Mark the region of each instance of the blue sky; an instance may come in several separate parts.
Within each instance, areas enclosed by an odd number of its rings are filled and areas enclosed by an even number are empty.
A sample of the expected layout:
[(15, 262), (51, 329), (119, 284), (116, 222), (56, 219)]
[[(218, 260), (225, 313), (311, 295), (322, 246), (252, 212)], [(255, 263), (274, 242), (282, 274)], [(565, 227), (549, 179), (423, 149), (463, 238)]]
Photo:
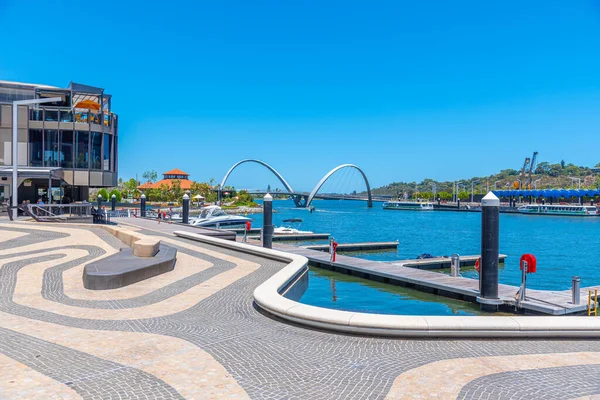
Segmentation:
[[(600, 139), (600, 1), (591, 1), (394, 1), (364, 2), (344, 1), (269, 2), (265, 1), (184, 1), (176, 2), (104, 0), (96, 5), (64, 1), (40, 1), (0, 0), (0, 25), (5, 34), (0, 62), (0, 79), (65, 86), (72, 81), (103, 87), (113, 95), (113, 108), (120, 116), (120, 175), (126, 179), (151, 168), (161, 172), (178, 166), (197, 180), (220, 179), (230, 165), (243, 158), (259, 158), (276, 167), (297, 190), (309, 190), (330, 169), (343, 162), (361, 165), (375, 188), (393, 181), (410, 181), (428, 178), (452, 180), (521, 166), (523, 158), (537, 149), (541, 160), (593, 166), (600, 161), (597, 149)], [(243, 166), (232, 175), (230, 182), (238, 187), (263, 187), (276, 181), (257, 166)]]

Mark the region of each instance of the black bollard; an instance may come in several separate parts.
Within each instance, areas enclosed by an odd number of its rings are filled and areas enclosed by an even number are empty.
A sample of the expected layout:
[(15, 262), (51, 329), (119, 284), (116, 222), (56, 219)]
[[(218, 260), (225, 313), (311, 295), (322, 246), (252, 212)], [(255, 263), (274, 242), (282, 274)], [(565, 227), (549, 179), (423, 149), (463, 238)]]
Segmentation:
[(102, 205), (102, 196), (99, 194), (98, 193), (97, 200), (98, 206), (98, 210), (100, 210)]
[(183, 215), (182, 216), (182, 221), (185, 225), (189, 223), (189, 196), (186, 192), (183, 197), (182, 210)]
[(111, 198), (111, 210), (114, 211), (116, 210), (116, 196), (114, 193)]
[(439, 196), (437, 200), (438, 206), (441, 204), (441, 199)]
[(457, 198), (457, 209), (460, 210), (460, 199)]
[(142, 217), (146, 217), (146, 198), (145, 194), (142, 194), (141, 196), (140, 209), (140, 216)]
[(497, 311), (502, 301), (498, 299), (498, 271), (499, 249), (499, 200), (494, 194), (490, 192), (482, 200), (482, 221), (480, 283), (480, 296), (476, 298), (480, 304), (480, 308), (485, 311)]
[(264, 248), (272, 249), (272, 240), (274, 229), (272, 222), (272, 212), (273, 210), (272, 197), (268, 192), (263, 199), (263, 218), (262, 239), (262, 243)]

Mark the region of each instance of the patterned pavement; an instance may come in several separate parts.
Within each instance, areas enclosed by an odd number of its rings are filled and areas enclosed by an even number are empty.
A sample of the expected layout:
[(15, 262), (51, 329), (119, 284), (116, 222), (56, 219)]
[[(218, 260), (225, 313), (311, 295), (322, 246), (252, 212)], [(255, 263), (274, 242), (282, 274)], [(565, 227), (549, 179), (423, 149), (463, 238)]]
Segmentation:
[(170, 230), (149, 221), (134, 220), (142, 234), (153, 235), (178, 249), (178, 260), (174, 271), (124, 288), (98, 292), (82, 289), (81, 274), (87, 262), (116, 253), (124, 244), (100, 228), (16, 222), (0, 224), (0, 398), (81, 398), (88, 399), (187, 398), (326, 399), (433, 398), (488, 399), (531, 398), (573, 398), (600, 394), (600, 385), (593, 384), (600, 367), (600, 342), (592, 340), (402, 340), (349, 336), (312, 330), (279, 322), (257, 311), (252, 301), (252, 290), (284, 266), (279, 262), (174, 237)]

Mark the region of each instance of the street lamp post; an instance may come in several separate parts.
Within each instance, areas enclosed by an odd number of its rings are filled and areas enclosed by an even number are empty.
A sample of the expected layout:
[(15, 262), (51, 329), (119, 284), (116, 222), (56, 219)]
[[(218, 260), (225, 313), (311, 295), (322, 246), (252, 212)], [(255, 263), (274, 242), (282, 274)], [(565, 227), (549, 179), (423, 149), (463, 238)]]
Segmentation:
[(494, 189), (495, 191), (497, 187), (497, 183), (502, 181), (499, 180), (497, 181), (495, 181), (494, 184)]
[(572, 185), (575, 180), (579, 181), (578, 182), (578, 190), (581, 189), (581, 180), (580, 178), (570, 177), (569, 178), (571, 179), (571, 183)]
[(64, 100), (60, 97), (53, 97), (55, 98), (35, 99), (13, 101), (12, 120), (12, 175), (12, 205), (13, 219), (17, 220), (18, 190), (18, 108), (22, 105), (30, 105), (47, 103), (58, 102)]
[(541, 181), (541, 178), (536, 180), (532, 183), (534, 184), (534, 189), (537, 190), (537, 182)]
[(474, 184), (476, 183), (480, 183), (480, 181), (479, 180), (475, 180), (471, 182), (471, 203), (473, 203), (474, 191)]

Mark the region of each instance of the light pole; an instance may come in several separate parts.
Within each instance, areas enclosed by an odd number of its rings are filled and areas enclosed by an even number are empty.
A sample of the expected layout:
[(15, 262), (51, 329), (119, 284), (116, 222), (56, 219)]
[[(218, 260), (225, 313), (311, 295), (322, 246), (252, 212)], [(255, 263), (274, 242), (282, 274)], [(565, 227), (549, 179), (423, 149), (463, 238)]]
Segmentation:
[(435, 183), (432, 184), (433, 200), (435, 200), (436, 196), (436, 189), (437, 187)]
[(533, 182), (534, 186), (534, 189), (537, 190), (537, 182), (541, 181), (543, 179), (539, 178), (541, 179), (538, 179)]
[(18, 190), (18, 108), (22, 105), (30, 105), (47, 103), (58, 102), (64, 100), (60, 97), (53, 97), (55, 98), (35, 99), (13, 101), (12, 120), (12, 170), (12, 205), (13, 219), (17, 220)]
[(497, 187), (497, 183), (502, 181), (499, 180), (497, 181), (495, 181), (494, 184), (494, 189), (495, 191)]
[(572, 185), (575, 180), (579, 181), (578, 182), (578, 189), (581, 189), (581, 180), (580, 178), (570, 177), (569, 178), (571, 179), (571, 183)]
[(476, 183), (480, 183), (480, 181), (478, 180), (473, 180), (471, 183), (471, 203), (473, 203), (474, 191), (474, 184)]

